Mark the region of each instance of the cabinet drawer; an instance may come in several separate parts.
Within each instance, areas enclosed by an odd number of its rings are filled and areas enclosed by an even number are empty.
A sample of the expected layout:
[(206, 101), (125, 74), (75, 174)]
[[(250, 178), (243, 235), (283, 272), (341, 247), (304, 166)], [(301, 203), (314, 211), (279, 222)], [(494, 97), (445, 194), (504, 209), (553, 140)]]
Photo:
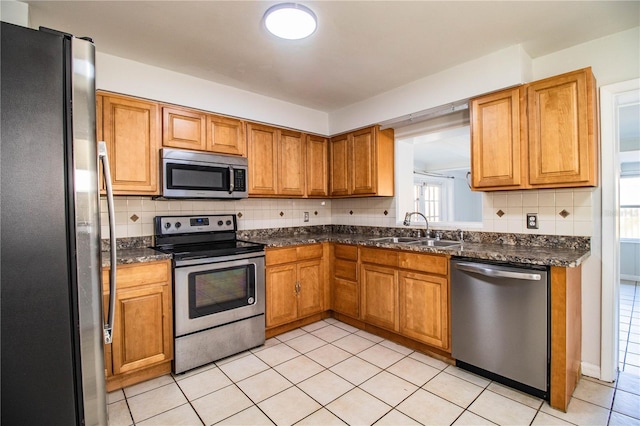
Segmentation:
[(448, 258), (444, 256), (428, 254), (422, 254), (403, 252), (399, 252), (399, 264), (400, 268), (420, 271), (434, 274), (445, 275), (448, 273), (448, 264), (449, 266)]
[(349, 245), (336, 244), (334, 252), (336, 258), (339, 258), (348, 260), (357, 261), (357, 246)]
[(340, 278), (352, 281), (357, 281), (357, 263), (353, 261), (349, 261), (342, 259), (335, 259), (334, 264), (334, 277)]
[(322, 244), (316, 242), (316, 244), (301, 246), (296, 248), (297, 260), (304, 260), (317, 258), (321, 258), (323, 255), (323, 251)]
[[(118, 290), (145, 284), (164, 283), (170, 282), (171, 278), (171, 272), (170, 261), (164, 261), (143, 263), (128, 265), (117, 265), (116, 272), (117, 288)], [(103, 289), (104, 293), (109, 291), (109, 274), (110, 268), (103, 268), (102, 275)]]
[(267, 266), (272, 265), (293, 262), (295, 262), (297, 259), (296, 247), (290, 247), (288, 248), (266, 249), (266, 254), (265, 261)]
[(394, 251), (382, 249), (372, 248), (360, 248), (360, 259), (362, 263), (373, 263), (379, 265), (384, 265), (396, 267), (398, 266), (398, 253)]

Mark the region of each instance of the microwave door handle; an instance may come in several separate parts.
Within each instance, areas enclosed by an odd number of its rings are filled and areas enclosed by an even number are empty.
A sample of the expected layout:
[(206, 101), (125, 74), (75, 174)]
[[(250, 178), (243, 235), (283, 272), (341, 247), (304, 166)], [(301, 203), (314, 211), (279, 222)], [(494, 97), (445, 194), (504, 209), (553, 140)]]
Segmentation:
[(105, 142), (100, 141), (98, 144), (98, 159), (102, 162), (103, 175), (107, 196), (107, 201), (109, 221), (110, 253), (110, 292), (107, 323), (103, 325), (104, 344), (108, 344), (112, 343), (115, 308), (116, 286), (116, 248), (115, 223), (115, 217), (114, 202), (109, 162), (106, 145)]
[(233, 167), (230, 166), (229, 169), (229, 194), (233, 193), (234, 191), (234, 171)]

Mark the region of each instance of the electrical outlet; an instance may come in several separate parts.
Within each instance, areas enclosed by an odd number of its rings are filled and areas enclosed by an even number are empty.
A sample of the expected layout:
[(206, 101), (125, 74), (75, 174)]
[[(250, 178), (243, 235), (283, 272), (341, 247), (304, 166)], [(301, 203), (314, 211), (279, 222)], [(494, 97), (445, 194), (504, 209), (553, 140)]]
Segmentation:
[(527, 222), (527, 229), (538, 229), (538, 220), (537, 213), (528, 213), (526, 214)]
[(309, 222), (309, 212), (304, 212), (304, 222)]

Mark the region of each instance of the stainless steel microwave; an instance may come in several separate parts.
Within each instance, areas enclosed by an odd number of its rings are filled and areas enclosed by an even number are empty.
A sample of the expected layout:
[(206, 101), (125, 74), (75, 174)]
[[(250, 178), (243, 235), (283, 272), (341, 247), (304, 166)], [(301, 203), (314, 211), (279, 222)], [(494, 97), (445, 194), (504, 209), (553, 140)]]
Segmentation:
[(239, 199), (248, 197), (247, 170), (248, 163), (247, 158), (203, 152), (165, 148), (161, 149), (162, 175), (162, 198), (180, 198)]

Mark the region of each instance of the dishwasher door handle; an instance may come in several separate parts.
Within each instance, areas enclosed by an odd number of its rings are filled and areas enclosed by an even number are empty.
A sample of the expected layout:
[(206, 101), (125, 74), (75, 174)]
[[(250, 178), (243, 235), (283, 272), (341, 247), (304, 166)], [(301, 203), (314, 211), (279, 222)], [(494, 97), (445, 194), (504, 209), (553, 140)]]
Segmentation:
[(455, 263), (455, 268), (462, 271), (477, 273), (488, 277), (507, 278), (526, 280), (533, 280), (538, 281), (542, 279), (541, 274), (533, 273), (519, 272), (507, 271), (500, 269), (493, 269), (491, 265), (470, 263), (461, 263)]

